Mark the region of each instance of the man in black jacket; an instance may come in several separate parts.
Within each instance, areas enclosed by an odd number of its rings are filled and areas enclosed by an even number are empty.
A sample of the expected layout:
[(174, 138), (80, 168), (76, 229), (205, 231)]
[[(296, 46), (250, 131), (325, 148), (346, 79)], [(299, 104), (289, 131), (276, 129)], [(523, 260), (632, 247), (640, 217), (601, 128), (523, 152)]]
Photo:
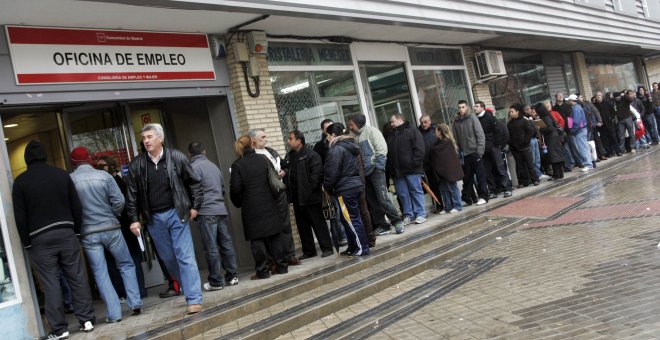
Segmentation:
[(285, 161), (289, 165), (285, 180), (289, 201), (293, 204), (296, 222), (301, 242), (303, 254), (299, 260), (303, 260), (317, 255), (314, 239), (315, 234), (322, 252), (322, 258), (333, 254), (332, 245), (327, 225), (323, 216), (321, 204), (323, 194), (321, 188), (323, 177), (323, 164), (320, 157), (316, 152), (305, 147), (305, 138), (303, 133), (297, 129), (289, 133), (288, 144), (290, 148)]
[[(440, 198), (441, 194), (438, 189), (439, 185), (436, 181), (433, 172), (429, 156), (432, 146), (437, 142), (436, 131), (436, 124), (431, 122), (431, 118), (428, 114), (424, 114), (419, 118), (420, 124), (418, 128), (423, 138), (425, 146), (423, 167), (425, 175), (425, 181), (428, 181), (429, 186), (436, 198)], [(434, 213), (440, 213), (443, 209), (442, 204), (438, 205), (434, 202), (435, 209)]]
[(418, 224), (425, 223), (426, 217), (424, 193), (421, 182), (423, 173), (424, 142), (421, 133), (407, 122), (403, 114), (398, 113), (391, 116), (391, 125), (394, 129), (392, 134), (387, 140), (388, 151), (387, 162), (387, 167), (393, 177), (397, 194), (401, 200), (404, 219), (403, 224), (406, 225), (413, 221)]
[(604, 124), (598, 128), (606, 152), (606, 156), (610, 157), (614, 155), (621, 156), (621, 152), (618, 147), (618, 140), (616, 134), (616, 113), (613, 106), (604, 96), (603, 91), (597, 91), (594, 104), (600, 113)]
[(32, 266), (39, 277), (45, 296), (45, 313), (50, 329), (49, 339), (64, 339), (69, 337), (68, 325), (64, 313), (62, 293), (59, 277), (63, 272), (71, 289), (75, 314), (80, 323), (80, 331), (91, 332), (94, 328), (95, 319), (91, 294), (80, 254), (80, 248), (75, 235), (80, 235), (83, 215), (82, 206), (73, 182), (65, 171), (46, 164), (47, 154), (40, 142), (34, 140), (29, 142), (25, 150), (25, 160), (27, 170), (16, 178), (13, 186), (12, 195), (16, 223), (21, 242), (29, 253)]
[(502, 156), (502, 148), (498, 143), (498, 136), (501, 134), (497, 118), (491, 113), (486, 110), (484, 101), (476, 101), (474, 107), (474, 112), (480, 123), (484, 132), (485, 138), (485, 150), (483, 158), (483, 163), (488, 180), (489, 193), (489, 199), (497, 198), (498, 194), (498, 188), (504, 189), (503, 197), (508, 197), (512, 196), (512, 183)]
[(187, 157), (180, 151), (163, 147), (164, 133), (161, 124), (146, 124), (141, 133), (146, 152), (139, 155), (131, 162), (127, 179), (127, 213), (131, 222), (130, 229), (138, 237), (141, 232), (140, 214), (143, 217), (158, 253), (169, 271), (181, 284), (186, 298), (188, 314), (199, 313), (202, 307), (201, 281), (196, 261), (189, 224), (189, 219), (195, 219), (203, 201), (203, 192), (200, 183), (201, 178), (193, 169)]
[(630, 150), (628, 153), (635, 153), (635, 137), (633, 123), (634, 125), (633, 115), (630, 108), (631, 104), (636, 101), (636, 95), (634, 90), (629, 90), (622, 94), (616, 94), (615, 97), (617, 108), (617, 121), (618, 119), (617, 131), (619, 139), (619, 149), (622, 154), (627, 149), (625, 144), (626, 140), (626, 132), (628, 132), (628, 146)]

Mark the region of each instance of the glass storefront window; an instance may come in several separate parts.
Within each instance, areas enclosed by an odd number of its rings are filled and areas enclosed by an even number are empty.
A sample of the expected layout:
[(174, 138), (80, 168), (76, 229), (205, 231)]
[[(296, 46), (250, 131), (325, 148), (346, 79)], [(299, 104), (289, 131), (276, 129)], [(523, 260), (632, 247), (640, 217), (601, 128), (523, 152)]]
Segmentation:
[(590, 55), (585, 55), (585, 58), (590, 81), (593, 92), (600, 91), (607, 92), (620, 91), (626, 89), (636, 89), (636, 86), (640, 83), (636, 71), (633, 57), (604, 56)]
[(544, 66), (542, 59), (542, 55), (537, 53), (515, 52), (509, 52), (505, 51), (503, 54), (507, 73), (507, 78), (495, 80), (489, 83), (489, 87), (498, 118), (506, 118), (509, 106), (514, 103), (528, 104), (532, 105), (551, 98)]
[(385, 123), (389, 123), (392, 115), (396, 113), (402, 113), (413, 126), (416, 124), (415, 114), (412, 105), (409, 87), (403, 63), (395, 62), (361, 62), (359, 65), (364, 88), (367, 93), (366, 97), (370, 102), (368, 107), (373, 110), (373, 113), (376, 118), (375, 126), (381, 130)]
[(288, 132), (297, 129), (304, 133), (307, 145), (312, 146), (321, 138), (320, 123), (325, 119), (331, 119), (336, 122), (347, 123), (346, 118), (350, 113), (361, 113), (353, 71), (271, 71), (270, 75), (284, 140), (288, 140)]
[(419, 101), (422, 113), (430, 115), (432, 122), (450, 124), (457, 111), (457, 105), (459, 100), (465, 100), (470, 101), (470, 96), (467, 82), (464, 70), (413, 70), (413, 73)]

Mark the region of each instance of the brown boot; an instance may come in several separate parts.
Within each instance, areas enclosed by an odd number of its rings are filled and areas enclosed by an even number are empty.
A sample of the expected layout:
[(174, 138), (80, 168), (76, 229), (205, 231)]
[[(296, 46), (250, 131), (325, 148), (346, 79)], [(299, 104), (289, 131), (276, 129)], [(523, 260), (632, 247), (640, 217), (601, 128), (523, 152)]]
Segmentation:
[(187, 308), (187, 314), (194, 314), (198, 313), (202, 311), (202, 305), (200, 304), (189, 304)]

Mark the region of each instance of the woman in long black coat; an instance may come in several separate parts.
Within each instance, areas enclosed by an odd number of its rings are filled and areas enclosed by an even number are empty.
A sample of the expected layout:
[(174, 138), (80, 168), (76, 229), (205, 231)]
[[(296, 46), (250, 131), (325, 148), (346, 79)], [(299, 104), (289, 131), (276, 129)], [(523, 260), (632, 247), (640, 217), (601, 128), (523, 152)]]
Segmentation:
[(540, 128), (540, 132), (543, 136), (544, 142), (546, 146), (549, 160), (552, 166), (552, 177), (548, 180), (550, 181), (564, 178), (564, 165), (563, 148), (557, 130), (559, 126), (558, 124), (551, 115), (543, 103), (540, 103), (536, 105), (535, 109), (540, 119), (545, 123), (546, 127)]
[(255, 153), (249, 137), (243, 136), (236, 143), (236, 151), (243, 156), (236, 160), (231, 167), (230, 190), (230, 197), (233, 204), (242, 210), (242, 219), (245, 238), (251, 242), (251, 249), (255, 263), (256, 274), (251, 279), (265, 279), (270, 277), (269, 267), (268, 263), (270, 258), (274, 258), (277, 274), (283, 274), (288, 272), (288, 243), (281, 217), (281, 200), (272, 195), (269, 183), (269, 160), (262, 155)]

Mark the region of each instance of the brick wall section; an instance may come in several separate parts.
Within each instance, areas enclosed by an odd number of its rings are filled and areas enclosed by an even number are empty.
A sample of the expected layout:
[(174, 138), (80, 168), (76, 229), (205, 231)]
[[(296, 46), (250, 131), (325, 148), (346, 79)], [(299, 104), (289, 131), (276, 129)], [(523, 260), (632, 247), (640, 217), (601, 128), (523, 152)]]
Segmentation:
[(646, 85), (650, 87), (650, 85), (654, 82), (659, 82), (660, 84), (660, 57), (645, 60), (646, 68), (649, 81), (649, 84)]
[[(281, 128), (268, 68), (268, 62), (265, 54), (254, 54), (259, 63), (260, 87), (260, 96), (253, 99), (248, 93), (245, 81), (242, 64), (236, 61), (234, 55), (234, 46), (238, 43), (247, 43), (242, 33), (233, 36), (232, 42), (227, 47), (227, 60), (228, 69), (239, 131), (241, 135), (247, 134), (253, 128), (264, 128), (268, 137), (268, 146), (276, 150), (283, 159), (286, 151), (282, 135)], [(290, 211), (292, 227), (296, 249), (301, 249), (292, 206), (290, 206)], [(249, 77), (251, 92), (256, 92), (253, 80)]]
[(583, 94), (585, 98), (591, 98), (593, 95), (590, 81), (585, 58), (584, 53), (580, 52), (573, 52), (573, 59), (575, 68), (577, 83), (578, 88), (581, 94)]
[(483, 101), (487, 107), (493, 107), (492, 98), (490, 94), (489, 88), (487, 83), (482, 83), (478, 84), (476, 83), (478, 79), (475, 77), (476, 73), (473, 62), (475, 53), (479, 51), (479, 48), (476, 46), (465, 46), (462, 48), (463, 52), (470, 86), (472, 86), (474, 101)]

